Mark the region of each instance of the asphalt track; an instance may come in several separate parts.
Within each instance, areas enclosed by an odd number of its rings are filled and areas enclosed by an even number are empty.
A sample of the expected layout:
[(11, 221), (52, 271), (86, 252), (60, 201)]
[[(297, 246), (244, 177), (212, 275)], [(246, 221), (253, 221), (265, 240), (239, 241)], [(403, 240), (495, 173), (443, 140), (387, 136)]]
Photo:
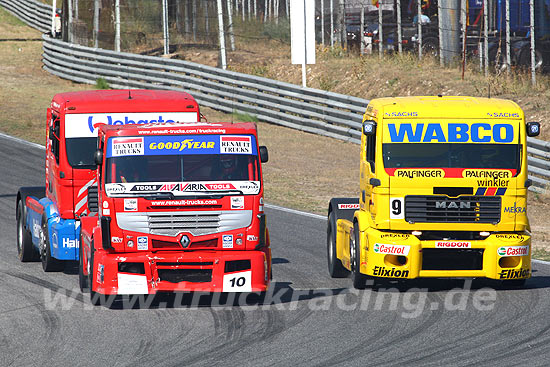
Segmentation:
[(550, 353), (550, 264), (534, 262), (533, 276), (523, 290), (496, 290), (485, 288), (491, 283), (441, 280), (417, 282), (398, 288), (389, 283), (359, 292), (350, 289), (350, 279), (332, 279), (327, 275), (325, 251), (326, 222), (323, 218), (271, 206), (267, 210), (274, 260), (274, 281), (265, 301), (259, 304), (249, 298), (250, 305), (241, 306), (235, 301), (187, 295), (172, 297), (158, 297), (131, 308), (115, 303), (112, 308), (90, 306), (87, 294), (81, 295), (78, 289), (77, 269), (74, 263), (61, 273), (43, 273), (40, 263), (19, 263), (16, 253), (15, 199), (18, 187), (43, 184), (43, 150), (37, 146), (0, 136), (0, 224), (3, 232), (0, 238), (0, 366), (107, 366), (183, 366), (192, 365), (257, 366), (278, 365), (309, 366), (356, 365), (418, 365), (429, 366), (452, 365), (548, 365)]

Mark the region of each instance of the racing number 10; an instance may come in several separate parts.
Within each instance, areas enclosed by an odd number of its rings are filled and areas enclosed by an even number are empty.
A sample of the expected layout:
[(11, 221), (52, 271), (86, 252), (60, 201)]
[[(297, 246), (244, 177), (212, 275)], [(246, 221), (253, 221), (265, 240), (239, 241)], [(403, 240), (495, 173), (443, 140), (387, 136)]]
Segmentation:
[(401, 197), (392, 197), (394, 198), (390, 198), (390, 218), (393, 219), (404, 219), (404, 199)]
[(231, 287), (242, 287), (246, 284), (246, 280), (244, 276), (243, 278), (242, 276), (240, 277), (235, 277), (231, 279), (230, 278)]
[(252, 280), (252, 271), (242, 271), (237, 273), (225, 274), (223, 277), (223, 292), (251, 292)]

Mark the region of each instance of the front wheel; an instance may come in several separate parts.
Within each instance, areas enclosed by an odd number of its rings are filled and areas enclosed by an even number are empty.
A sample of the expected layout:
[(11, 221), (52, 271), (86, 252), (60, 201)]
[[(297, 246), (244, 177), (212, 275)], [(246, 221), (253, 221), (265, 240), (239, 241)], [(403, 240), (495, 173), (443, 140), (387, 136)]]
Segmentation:
[(352, 279), (353, 287), (357, 289), (363, 289), (366, 287), (367, 275), (360, 273), (360, 249), (359, 230), (356, 222), (353, 229), (353, 236), (350, 236), (350, 258)]
[(22, 200), (19, 200), (17, 204), (17, 211), (16, 215), (17, 225), (17, 247), (19, 260), (22, 262), (36, 261), (39, 257), (38, 251), (37, 251), (32, 242), (31, 234), (29, 232), (24, 226), (25, 218), (24, 213), (24, 209)]
[(336, 221), (334, 215), (334, 213), (330, 213), (328, 220), (327, 233), (327, 251), (328, 267), (329, 273), (332, 278), (343, 278), (348, 276), (349, 274), (342, 264), (340, 259), (337, 258), (336, 251)]
[(46, 272), (51, 272), (62, 271), (64, 267), (64, 263), (61, 261), (52, 257), (51, 252), (51, 248), (49, 238), (49, 234), (47, 222), (47, 218), (43, 215), (40, 237), (40, 254), (43, 270)]

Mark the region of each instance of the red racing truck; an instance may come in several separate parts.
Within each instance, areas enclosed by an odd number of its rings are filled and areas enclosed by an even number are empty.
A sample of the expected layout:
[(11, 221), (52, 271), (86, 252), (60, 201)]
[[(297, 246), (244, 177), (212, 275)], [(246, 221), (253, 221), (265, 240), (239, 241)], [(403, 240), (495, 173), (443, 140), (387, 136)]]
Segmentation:
[(98, 148), (95, 155), (97, 190), (88, 190), (88, 203), (97, 203), (97, 214), (81, 218), (81, 226), (79, 278), (81, 289), (90, 289), (92, 302), (97, 305), (105, 300), (105, 295), (131, 295), (183, 291), (226, 292), (266, 292), (271, 276), (271, 255), (263, 205), (262, 163), (268, 160), (267, 148), (258, 145), (256, 125), (252, 123), (162, 123), (149, 125), (105, 126), (99, 127)]
[(158, 122), (198, 122), (201, 117), (198, 104), (191, 95), (183, 92), (150, 90), (98, 90), (63, 93), (55, 95), (47, 112), (47, 127), (45, 173), (45, 187), (23, 187), (18, 191), (16, 208), (18, 257), (22, 261), (31, 261), (41, 259), (44, 271), (58, 271), (63, 269), (65, 260), (79, 260), (80, 219), (90, 214), (87, 190), (97, 184), (94, 156), (97, 146), (97, 135), (98, 127), (104, 125), (124, 126), (129, 124), (142, 126), (146, 124)]

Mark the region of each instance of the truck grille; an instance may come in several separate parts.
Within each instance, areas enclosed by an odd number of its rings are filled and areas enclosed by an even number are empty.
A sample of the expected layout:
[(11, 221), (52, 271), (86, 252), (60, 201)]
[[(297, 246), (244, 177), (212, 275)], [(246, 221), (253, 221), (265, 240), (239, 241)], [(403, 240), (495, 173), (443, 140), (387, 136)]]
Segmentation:
[(158, 269), (158, 275), (161, 281), (164, 281), (172, 283), (186, 282), (199, 283), (212, 282), (212, 269)]
[(234, 210), (232, 211), (207, 211), (163, 212), (138, 212), (134, 213), (122, 212), (117, 213), (116, 217), (118, 225), (121, 229), (125, 230), (157, 235), (176, 236), (180, 233), (189, 233), (194, 236), (198, 236), (212, 234), (229, 231), (250, 226), (252, 219), (252, 210)]
[(422, 248), (422, 270), (483, 270), (483, 255), (484, 249), (442, 249)]
[(501, 206), (501, 198), (497, 196), (460, 196), (456, 198), (452, 198), (445, 196), (431, 196), (409, 195), (405, 197), (405, 220), (412, 223), (432, 222), (455, 223), (497, 223), (500, 221)]

